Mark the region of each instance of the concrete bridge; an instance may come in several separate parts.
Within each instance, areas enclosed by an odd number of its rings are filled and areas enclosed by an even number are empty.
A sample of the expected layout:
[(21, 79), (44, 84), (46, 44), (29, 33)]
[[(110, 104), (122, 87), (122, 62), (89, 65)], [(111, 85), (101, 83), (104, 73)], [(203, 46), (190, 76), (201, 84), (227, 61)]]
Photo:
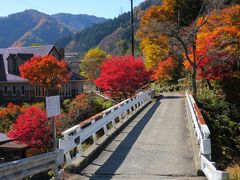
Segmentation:
[(122, 131), (102, 152), (98, 157), (89, 164), (86, 168), (81, 171), (81, 175), (74, 175), (71, 179), (153, 179), (194, 179), (198, 180), (207, 178), (197, 176), (197, 171), (194, 160), (194, 154), (186, 108), (186, 103), (185, 95), (175, 94), (166, 94), (161, 98), (151, 103), (126, 126)]
[[(134, 179), (150, 180), (153, 179), (200, 180), (208, 179), (211, 180), (228, 180), (228, 173), (216, 169), (214, 164), (211, 160), (211, 149), (210, 132), (193, 98), (190, 94), (166, 93), (160, 97), (153, 99), (154, 91), (150, 90), (141, 93), (114, 106), (63, 132), (63, 138), (59, 140), (59, 150), (53, 153), (49, 153), (35, 157), (28, 158), (17, 162), (11, 162), (5, 165), (1, 164), (0, 168), (0, 179), (17, 179), (38, 173), (47, 168), (53, 168), (58, 180), (59, 178), (56, 167), (63, 162), (63, 153), (65, 157), (65, 163), (72, 169), (71, 180), (81, 180), (90, 179), (94, 180), (113, 179), (121, 180)], [(88, 149), (83, 149), (83, 143), (91, 137), (94, 143)], [(199, 172), (201, 172), (204, 176), (199, 176)], [(100, 137), (99, 131), (103, 132)], [(28, 163), (34, 160), (35, 163)], [(1, 177), (4, 173), (4, 178)]]

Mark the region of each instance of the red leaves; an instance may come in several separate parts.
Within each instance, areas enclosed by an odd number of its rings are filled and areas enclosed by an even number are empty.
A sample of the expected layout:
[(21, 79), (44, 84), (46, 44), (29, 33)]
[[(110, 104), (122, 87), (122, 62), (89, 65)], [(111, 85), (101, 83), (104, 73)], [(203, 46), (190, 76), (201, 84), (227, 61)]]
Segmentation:
[(7, 135), (11, 138), (18, 140), (20, 143), (24, 143), (31, 146), (40, 147), (49, 147), (51, 144), (51, 138), (52, 140), (51, 133), (52, 135), (51, 125), (48, 120), (46, 113), (46, 112), (35, 106), (31, 106), (27, 108), (23, 114), (19, 115), (16, 121), (17, 122), (13, 124), (13, 129), (8, 132)]
[(131, 56), (122, 56), (120, 57), (112, 57), (112, 58), (105, 61), (100, 67), (100, 72), (101, 70), (100, 76), (95, 82), (97, 86), (113, 97), (125, 97), (132, 95), (135, 91), (148, 82), (149, 78), (149, 74), (146, 70), (144, 66), (143, 62), (141, 58), (135, 59)]
[(67, 65), (64, 61), (64, 60), (59, 61), (53, 56), (49, 55), (49, 56), (38, 57), (34, 57), (32, 58), (24, 64), (20, 66), (20, 71), (21, 77), (28, 79), (32, 84), (37, 83), (45, 86), (46, 87), (54, 86), (68, 81), (70, 77), (69, 71)]
[[(240, 47), (239, 41), (240, 35), (239, 31), (240, 25), (239, 21), (240, 15), (240, 6), (231, 6), (233, 7), (226, 8), (220, 11), (213, 11), (209, 16), (205, 25), (201, 28), (200, 32), (197, 37), (197, 51), (196, 49), (197, 62), (199, 62), (200, 58), (204, 57), (202, 61), (198, 66), (198, 74), (202, 77), (206, 79), (219, 79), (229, 77), (231, 77), (233, 71), (237, 65), (237, 63), (239, 60), (239, 51)], [(198, 23), (202, 20), (199, 18)], [(187, 62), (185, 65), (188, 66)]]

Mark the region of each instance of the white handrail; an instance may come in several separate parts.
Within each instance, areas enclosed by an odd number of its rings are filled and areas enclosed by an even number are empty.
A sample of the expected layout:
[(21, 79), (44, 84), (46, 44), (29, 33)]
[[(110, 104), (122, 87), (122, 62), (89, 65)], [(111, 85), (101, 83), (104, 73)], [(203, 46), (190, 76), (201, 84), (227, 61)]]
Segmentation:
[(200, 139), (204, 138), (203, 137), (202, 133), (200, 129), (200, 127), (197, 121), (196, 115), (193, 108), (191, 99), (188, 94), (186, 94), (187, 98), (188, 106), (190, 110), (191, 116), (192, 122), (193, 120), (193, 127), (195, 128), (197, 137), (198, 144), (200, 143)]
[(90, 137), (92, 137), (95, 145), (97, 141), (96, 134), (100, 129), (104, 129), (104, 135), (108, 135), (107, 123), (108, 125), (111, 121), (114, 127), (116, 124), (116, 118), (122, 123), (129, 119), (132, 116), (140, 109), (146, 104), (151, 101), (154, 90), (150, 90), (148, 91), (139, 93), (139, 94), (120, 103), (94, 116), (84, 121), (80, 124), (73, 127), (63, 132), (62, 131), (63, 138), (59, 140), (59, 148), (64, 150), (65, 155), (67, 164), (71, 164), (72, 160), (77, 157), (71, 157), (70, 151), (77, 148), (78, 152), (78, 157), (83, 155), (81, 143)]
[(14, 161), (0, 164), (0, 180), (16, 180), (28, 177), (39, 173), (50, 169), (53, 169), (55, 173), (56, 179), (60, 179), (58, 175), (57, 165), (58, 166), (64, 163), (64, 157), (63, 150), (56, 150), (56, 151), (43, 154), (27, 158)]
[(213, 180), (228, 180), (229, 178), (229, 173), (225, 172), (226, 171), (221, 171), (217, 170), (215, 166), (214, 167), (215, 163), (209, 161), (205, 156), (201, 155), (201, 164), (202, 170), (207, 177), (208, 179)]
[(193, 127), (197, 136), (198, 143), (198, 145), (200, 141), (200, 153), (201, 169), (207, 177), (210, 180), (225, 180), (229, 179), (229, 173), (222, 171), (217, 170), (214, 165), (215, 163), (211, 161), (211, 149), (210, 132), (208, 127), (204, 120), (200, 111), (192, 95), (187, 92), (186, 93), (188, 107), (190, 110)]

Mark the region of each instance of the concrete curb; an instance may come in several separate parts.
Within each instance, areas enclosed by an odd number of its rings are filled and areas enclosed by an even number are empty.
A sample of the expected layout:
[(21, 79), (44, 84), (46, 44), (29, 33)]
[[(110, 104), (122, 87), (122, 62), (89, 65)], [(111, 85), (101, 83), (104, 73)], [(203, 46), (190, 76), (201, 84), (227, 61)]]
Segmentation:
[(197, 171), (198, 172), (196, 172), (198, 176), (205, 176), (201, 169), (201, 164), (199, 156), (200, 150), (200, 146), (201, 145), (197, 144), (197, 139), (194, 133), (193, 125), (192, 124), (190, 120), (191, 116), (190, 118), (190, 113), (188, 108), (187, 101), (185, 101), (185, 105), (186, 109), (188, 122), (190, 133), (191, 142), (193, 150), (194, 156), (195, 167)]

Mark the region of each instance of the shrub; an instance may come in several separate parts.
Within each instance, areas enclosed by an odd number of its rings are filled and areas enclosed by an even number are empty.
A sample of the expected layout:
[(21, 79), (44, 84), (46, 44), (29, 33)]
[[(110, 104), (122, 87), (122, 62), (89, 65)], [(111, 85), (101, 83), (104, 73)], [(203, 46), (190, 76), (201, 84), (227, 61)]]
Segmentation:
[(48, 120), (46, 112), (39, 108), (35, 106), (31, 106), (26, 109), (21, 115), (19, 115), (16, 121), (13, 125), (13, 129), (8, 132), (7, 134), (10, 138), (17, 139), (20, 143), (24, 143), (31, 146), (38, 147), (49, 147), (51, 146), (52, 134), (51, 124)]
[(212, 91), (207, 89), (203, 89), (198, 95), (198, 103), (202, 110), (203, 115), (209, 128), (211, 133), (212, 151), (212, 155), (213, 161), (217, 162), (220, 168), (225, 169), (229, 165), (239, 162), (240, 156), (239, 158), (240, 140), (240, 128), (239, 124), (240, 114), (240, 108), (237, 106), (226, 101), (223, 95), (218, 93), (220, 91)]
[(15, 105), (11, 103), (9, 103), (6, 108), (1, 108), (0, 111), (0, 132), (1, 132), (5, 133), (11, 129), (11, 125), (15, 122), (18, 116), (22, 111), (21, 107), (17, 105)]
[(97, 111), (100, 112), (113, 106), (113, 102), (111, 101), (106, 100), (100, 97), (95, 97), (92, 102), (94, 104), (92, 104)]
[(240, 178), (240, 164), (237, 164), (233, 166), (227, 168), (227, 172), (228, 171), (230, 175), (229, 180), (239, 180)]
[(110, 101), (108, 101), (100, 97), (90, 94), (82, 94), (78, 96), (75, 99), (70, 102), (69, 101), (65, 101), (65, 107), (66, 113), (61, 115), (58, 119), (59, 119), (61, 123), (61, 127), (62, 131), (63, 131), (69, 128), (78, 124), (84, 120), (108, 108), (112, 106), (114, 104)]

